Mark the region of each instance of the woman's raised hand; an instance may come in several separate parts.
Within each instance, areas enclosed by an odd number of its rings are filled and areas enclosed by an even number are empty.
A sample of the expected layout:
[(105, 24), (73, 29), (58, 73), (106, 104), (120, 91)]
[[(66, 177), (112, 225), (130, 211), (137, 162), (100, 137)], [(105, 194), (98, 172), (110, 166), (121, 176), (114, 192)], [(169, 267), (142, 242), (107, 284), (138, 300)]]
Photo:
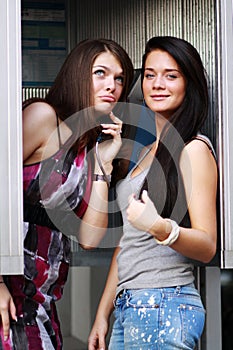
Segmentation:
[(111, 135), (112, 137), (111, 139), (101, 142), (98, 147), (99, 154), (103, 167), (107, 173), (111, 172), (112, 168), (112, 162), (118, 153), (122, 144), (121, 134), (122, 130), (122, 121), (111, 112), (109, 115), (113, 123), (109, 124), (101, 124), (102, 128), (102, 133), (107, 135)]

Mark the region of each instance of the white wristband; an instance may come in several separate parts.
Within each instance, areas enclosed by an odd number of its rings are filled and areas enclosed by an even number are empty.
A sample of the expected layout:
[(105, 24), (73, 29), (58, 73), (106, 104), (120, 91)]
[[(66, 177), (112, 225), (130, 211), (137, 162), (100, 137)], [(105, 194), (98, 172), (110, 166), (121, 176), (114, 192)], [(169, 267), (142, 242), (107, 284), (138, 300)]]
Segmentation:
[(165, 219), (170, 222), (172, 226), (172, 229), (169, 235), (165, 240), (161, 241), (157, 240), (159, 239), (154, 238), (157, 244), (166, 246), (170, 246), (171, 245), (178, 239), (180, 231), (180, 227), (178, 225), (175, 221), (170, 219)]

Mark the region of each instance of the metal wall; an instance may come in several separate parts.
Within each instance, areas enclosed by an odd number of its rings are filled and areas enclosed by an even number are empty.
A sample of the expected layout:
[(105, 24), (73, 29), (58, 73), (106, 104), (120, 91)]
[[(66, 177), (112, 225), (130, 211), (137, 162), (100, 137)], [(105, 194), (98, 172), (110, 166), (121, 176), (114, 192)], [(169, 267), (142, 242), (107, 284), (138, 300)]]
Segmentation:
[(210, 118), (206, 126), (205, 130), (216, 146), (216, 141), (215, 137), (216, 133), (217, 116), (217, 76), (216, 72), (217, 62), (216, 17), (215, 0), (109, 0), (88, 0), (82, 1), (70, 0), (71, 9), (69, 18), (71, 22), (71, 46), (83, 39), (90, 38), (106, 37), (115, 40), (124, 47), (131, 57), (136, 69), (141, 67), (141, 58), (146, 41), (151, 37), (157, 35), (173, 35), (187, 40), (193, 44), (197, 49), (201, 56), (209, 78), (210, 86)]

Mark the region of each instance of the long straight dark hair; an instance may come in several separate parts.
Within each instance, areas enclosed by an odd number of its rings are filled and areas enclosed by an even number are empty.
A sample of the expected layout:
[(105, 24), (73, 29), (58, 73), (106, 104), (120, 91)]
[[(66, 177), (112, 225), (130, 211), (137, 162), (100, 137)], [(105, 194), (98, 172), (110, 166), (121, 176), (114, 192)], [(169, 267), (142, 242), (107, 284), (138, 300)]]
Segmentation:
[(172, 218), (184, 226), (189, 227), (190, 223), (182, 178), (179, 165), (180, 156), (185, 144), (191, 141), (201, 129), (208, 115), (208, 106), (209, 102), (208, 95), (208, 88), (206, 74), (202, 61), (198, 52), (189, 42), (175, 37), (167, 36), (158, 36), (150, 39), (146, 45), (142, 63), (142, 83), (144, 78), (145, 63), (149, 53), (158, 49), (169, 53), (177, 63), (186, 81), (186, 91), (184, 99), (180, 107), (176, 110), (167, 123), (162, 131), (154, 160), (141, 190), (148, 189), (149, 195), (154, 202), (157, 209), (163, 217)]
[(64, 120), (69, 117), (74, 113), (89, 107), (93, 105), (92, 69), (95, 59), (102, 53), (109, 52), (115, 57), (122, 67), (124, 77), (123, 86), (123, 90), (120, 98), (120, 102), (125, 101), (132, 81), (134, 72), (132, 63), (127, 53), (119, 44), (112, 40), (108, 39), (88, 39), (80, 42), (70, 53), (67, 57), (51, 88), (50, 89), (46, 99), (55, 109), (59, 115), (60, 119)]
[(77, 122), (76, 127), (80, 128), (76, 132), (83, 137), (79, 140), (79, 145), (88, 145), (92, 147), (96, 140), (97, 135), (97, 131), (94, 127), (96, 126), (96, 120), (91, 110), (93, 102), (92, 66), (95, 60), (101, 53), (110, 52), (118, 61), (122, 68), (124, 77), (123, 84), (123, 90), (119, 102), (125, 102), (134, 76), (134, 71), (132, 63), (126, 51), (119, 44), (112, 40), (101, 38), (99, 39), (87, 39), (82, 41), (70, 52), (65, 61), (46, 97), (46, 101), (53, 107), (61, 120), (65, 120), (77, 112), (82, 111), (85, 115), (81, 123)]

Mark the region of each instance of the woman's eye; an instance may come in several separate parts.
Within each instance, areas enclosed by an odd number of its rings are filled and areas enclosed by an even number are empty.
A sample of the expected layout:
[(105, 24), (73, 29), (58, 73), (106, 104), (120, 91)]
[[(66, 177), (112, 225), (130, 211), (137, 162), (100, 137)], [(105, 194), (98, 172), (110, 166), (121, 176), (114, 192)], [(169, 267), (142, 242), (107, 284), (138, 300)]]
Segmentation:
[(123, 85), (124, 79), (122, 76), (118, 76), (120, 77), (116, 77), (116, 81), (122, 85)]
[(105, 72), (105, 71), (101, 69), (97, 69), (99, 70), (94, 71), (94, 74), (98, 76), (104, 76)]
[(173, 74), (169, 74), (166, 76), (170, 79), (176, 79), (177, 77), (177, 75)]
[(149, 73), (146, 73), (145, 76), (145, 78), (149, 79), (153, 79), (154, 77), (154, 75)]

